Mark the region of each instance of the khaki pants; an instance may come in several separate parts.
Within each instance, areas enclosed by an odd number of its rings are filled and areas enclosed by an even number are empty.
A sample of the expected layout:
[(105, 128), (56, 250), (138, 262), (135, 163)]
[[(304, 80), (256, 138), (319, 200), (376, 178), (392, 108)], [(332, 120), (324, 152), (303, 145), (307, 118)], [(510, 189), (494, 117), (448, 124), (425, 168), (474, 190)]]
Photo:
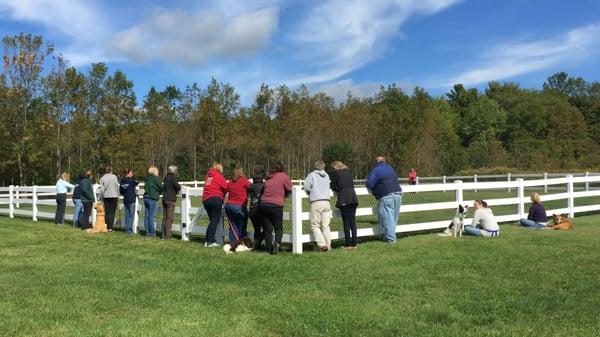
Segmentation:
[(162, 226), (161, 233), (163, 239), (171, 239), (171, 232), (173, 220), (175, 206), (176, 202), (172, 201), (163, 201), (163, 205), (164, 211)]
[(319, 247), (325, 246), (329, 248), (331, 247), (331, 239), (330, 226), (329, 226), (332, 215), (331, 207), (330, 202), (326, 200), (318, 201), (311, 202), (309, 217), (311, 226), (311, 230), (314, 237)]

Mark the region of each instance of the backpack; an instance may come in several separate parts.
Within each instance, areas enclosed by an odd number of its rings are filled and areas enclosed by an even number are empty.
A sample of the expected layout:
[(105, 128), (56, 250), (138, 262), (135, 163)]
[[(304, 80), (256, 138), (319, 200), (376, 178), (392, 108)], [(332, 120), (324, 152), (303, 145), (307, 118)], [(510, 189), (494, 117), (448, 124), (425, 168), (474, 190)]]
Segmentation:
[(251, 189), (250, 191), (249, 206), (249, 216), (255, 216), (258, 212), (258, 210), (260, 202), (264, 188), (264, 183), (260, 183), (261, 185), (260, 190), (256, 191), (255, 189)]

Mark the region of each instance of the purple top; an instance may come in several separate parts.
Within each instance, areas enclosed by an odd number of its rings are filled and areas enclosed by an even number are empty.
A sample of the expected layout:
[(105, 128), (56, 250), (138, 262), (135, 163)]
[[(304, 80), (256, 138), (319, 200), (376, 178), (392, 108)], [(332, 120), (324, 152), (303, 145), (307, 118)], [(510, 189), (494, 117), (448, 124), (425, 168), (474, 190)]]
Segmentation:
[(546, 211), (544, 207), (540, 204), (535, 204), (535, 203), (530, 206), (528, 217), (528, 220), (532, 220), (538, 223), (546, 223), (547, 221)]

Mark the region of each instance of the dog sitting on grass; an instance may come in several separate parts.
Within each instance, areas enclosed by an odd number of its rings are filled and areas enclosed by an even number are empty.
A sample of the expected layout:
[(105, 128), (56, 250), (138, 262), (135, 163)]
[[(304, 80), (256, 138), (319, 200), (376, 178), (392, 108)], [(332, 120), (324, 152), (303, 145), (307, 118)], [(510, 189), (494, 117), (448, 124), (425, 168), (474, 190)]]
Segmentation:
[(240, 239), (232, 244), (224, 244), (223, 249), (226, 254), (235, 253), (247, 252), (252, 250), (252, 242), (248, 237)]
[(95, 223), (92, 228), (85, 230), (89, 233), (103, 233), (108, 232), (107, 227), (105, 220), (105, 212), (104, 207), (102, 203), (96, 203), (95, 207), (96, 211), (96, 219)]
[(449, 226), (443, 232), (438, 234), (438, 236), (443, 236), (448, 237), (452, 236), (455, 237), (462, 236), (462, 232), (464, 228), (464, 219), (466, 216), (468, 210), (468, 206), (459, 205), (457, 208), (456, 213)]
[(573, 229), (573, 225), (569, 219), (563, 214), (553, 214), (553, 225), (551, 226), (546, 227), (543, 229), (550, 230), (571, 230)]

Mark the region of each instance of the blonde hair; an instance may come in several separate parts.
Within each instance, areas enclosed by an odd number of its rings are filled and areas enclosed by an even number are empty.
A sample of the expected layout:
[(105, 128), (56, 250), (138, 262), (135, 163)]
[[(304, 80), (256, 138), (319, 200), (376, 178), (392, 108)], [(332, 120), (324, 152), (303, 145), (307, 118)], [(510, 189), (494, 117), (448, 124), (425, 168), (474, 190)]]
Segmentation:
[(530, 194), (530, 200), (535, 204), (541, 204), (541, 198), (539, 194), (540, 193), (534, 192)]
[(159, 172), (157, 167), (155, 166), (150, 166), (148, 170), (148, 172), (149, 174), (158, 175)]
[(212, 167), (212, 168), (217, 170), (218, 171), (222, 174), (223, 174), (223, 166), (219, 163), (214, 163)]
[(62, 172), (61, 175), (60, 174), (62, 180), (68, 181), (70, 176), (69, 175), (67, 172)]
[(331, 165), (334, 170), (338, 170), (347, 169), (347, 166), (343, 163), (340, 161), (334, 161)]
[(236, 167), (234, 170), (233, 177), (232, 175), (232, 180), (237, 180), (240, 178), (246, 178), (244, 174), (244, 171), (242, 167)]

